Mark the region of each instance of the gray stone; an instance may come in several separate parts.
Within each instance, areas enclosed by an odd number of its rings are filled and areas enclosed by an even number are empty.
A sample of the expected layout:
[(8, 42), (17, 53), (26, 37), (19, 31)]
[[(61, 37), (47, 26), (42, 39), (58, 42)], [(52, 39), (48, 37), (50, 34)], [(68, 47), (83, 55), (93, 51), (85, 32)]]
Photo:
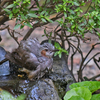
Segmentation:
[(26, 100), (60, 100), (57, 92), (53, 83), (51, 79), (41, 79), (43, 80), (38, 80), (34, 82), (26, 81), (20, 81), (20, 82), (16, 90), (18, 91), (16, 92), (21, 92), (27, 94), (27, 96)]
[[(11, 74), (10, 73), (9, 61), (7, 61), (1, 65), (0, 66), (0, 76), (3, 76)], [(0, 61), (1, 61), (6, 58), (5, 57), (6, 52), (1, 46), (0, 48)]]

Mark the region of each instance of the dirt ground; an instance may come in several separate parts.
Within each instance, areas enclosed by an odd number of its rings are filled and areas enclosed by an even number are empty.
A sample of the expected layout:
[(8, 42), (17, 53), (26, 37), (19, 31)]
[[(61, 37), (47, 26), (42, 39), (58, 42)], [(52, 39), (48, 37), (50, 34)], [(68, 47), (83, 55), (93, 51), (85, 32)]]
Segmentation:
[[(6, 50), (11, 52), (15, 47), (16, 49), (18, 45), (17, 44), (11, 37), (7, 31), (8, 30), (2, 30), (4, 31), (0, 31), (0, 34), (2, 38), (2, 41), (0, 42), (0, 46), (4, 47), (5, 49)], [(96, 35), (90, 34), (86, 34), (86, 36), (91, 38), (91, 41), (87, 41), (87, 43), (83, 43), (85, 42), (81, 41), (81, 48), (83, 52), (84, 56), (85, 57), (87, 53), (88, 53), (94, 43), (95, 44), (96, 42), (100, 42), (98, 38), (99, 37), (94, 36)], [(83, 75), (88, 77), (89, 78), (98, 74), (100, 74), (100, 71), (95, 64), (93, 60), (91, 60), (88, 64), (84, 70)], [(38, 39), (40, 42), (48, 38), (44, 37), (41, 36), (44, 34), (44, 31), (43, 31), (45, 27), (43, 27), (35, 29), (30, 37), (33, 38), (35, 37), (38, 38)], [(80, 55), (78, 54), (76, 54), (74, 58), (74, 74), (77, 78), (77, 72), (79, 68), (81, 60)], [(19, 32), (23, 35), (23, 36), (21, 36), (17, 34), (15, 35), (20, 37), (19, 38), (18, 40), (21, 41), (26, 32), (27, 32), (29, 28), (26, 26), (27, 27), (23, 27), (25, 28)], [(87, 59), (88, 62), (88, 59), (98, 52), (100, 51), (100, 45), (97, 45), (93, 51), (91, 53)], [(15, 25), (14, 21), (11, 21), (5, 24), (9, 24), (13, 30), (14, 25)], [(56, 24), (57, 23), (48, 25), (48, 27), (52, 28), (53, 29), (54, 29)], [(68, 63), (69, 67), (70, 69), (70, 59)], [(16, 30), (19, 31), (19, 30), (20, 29)], [(100, 55), (97, 56), (100, 57)]]

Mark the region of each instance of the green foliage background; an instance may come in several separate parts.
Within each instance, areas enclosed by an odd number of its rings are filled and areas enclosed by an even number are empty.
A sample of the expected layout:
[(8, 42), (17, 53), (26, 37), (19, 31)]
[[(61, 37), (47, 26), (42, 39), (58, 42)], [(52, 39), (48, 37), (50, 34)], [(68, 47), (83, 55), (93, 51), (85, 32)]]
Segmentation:
[[(80, 38), (80, 39), (84, 38), (85, 34), (89, 32), (96, 35), (100, 38), (100, 1), (98, 0), (37, 0), (33, 1), (35, 2), (34, 4), (30, 3), (33, 2), (30, 0), (14, 0), (13, 3), (14, 4), (8, 4), (6, 8), (4, 8), (4, 10), (9, 17), (9, 19), (16, 19), (16, 24), (14, 28), (14, 30), (18, 29), (20, 27), (21, 30), (24, 26), (28, 26), (31, 28), (36, 27), (36, 28), (46, 24), (51, 23), (58, 22), (58, 25), (66, 31), (67, 32), (63, 34), (59, 37), (65, 37), (65, 38), (74, 36)], [(63, 52), (67, 54), (69, 53), (63, 49), (59, 49), (59, 52), (55, 52), (57, 53), (54, 55), (59, 55), (59, 57), (61, 57), (61, 53)], [(45, 36), (52, 39), (52, 31), (49, 36), (47, 32), (46, 34), (46, 30), (44, 28), (44, 36)], [(26, 35), (25, 39), (28, 38), (31, 33), (28, 36)], [(58, 48), (61, 48), (60, 46), (58, 47), (56, 45), (54, 46)], [(69, 34), (66, 33), (68, 32)], [(55, 38), (56, 40), (56, 37)]]
[[(22, 28), (26, 25), (32, 28), (32, 23), (34, 20), (36, 24), (37, 22), (42, 23), (54, 23), (52, 22), (56, 21), (60, 24), (59, 25), (64, 27), (65, 29), (66, 27), (66, 31), (70, 32), (71, 35), (75, 35), (78, 34), (83, 36), (84, 38), (84, 34), (88, 32), (89, 30), (92, 34), (94, 30), (99, 37), (100, 37), (100, 33), (96, 30), (96, 28), (100, 28), (100, 8), (99, 10), (100, 5), (100, 1), (98, 0), (90, 0), (92, 1), (84, 0), (50, 0), (35, 0), (37, 6), (35, 8), (37, 9), (33, 9), (29, 8), (33, 5), (31, 5), (31, 0), (16, 0), (11, 4), (9, 5), (4, 9), (9, 16), (9, 20), (10, 19), (16, 18), (16, 27), (15, 25), (14, 29), (20, 28), (18, 27)], [(51, 19), (50, 20), (50, 16), (54, 14), (57, 14), (56, 19), (57, 20)], [(59, 16), (61, 15), (63, 16), (59, 19), (57, 19), (57, 16)], [(85, 9), (84, 11), (85, 7), (89, 7), (86, 10)]]

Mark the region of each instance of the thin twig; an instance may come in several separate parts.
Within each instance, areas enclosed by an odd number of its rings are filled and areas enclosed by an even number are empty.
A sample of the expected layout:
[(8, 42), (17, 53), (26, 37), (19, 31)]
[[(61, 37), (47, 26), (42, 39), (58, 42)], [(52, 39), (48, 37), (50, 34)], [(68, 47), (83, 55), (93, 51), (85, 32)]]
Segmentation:
[(95, 78), (100, 77), (100, 74), (99, 74), (95, 76), (93, 76), (93, 77), (88, 79), (89, 81), (92, 80), (97, 79)]
[(9, 25), (2, 28), (0, 28), (0, 30), (3, 30), (9, 27), (9, 26)]
[(14, 31), (10, 32), (9, 26), (7, 29), (8, 29), (9, 34), (17, 43), (19, 46), (19, 42), (16, 40), (18, 40), (17, 37), (14, 36)]
[(9, 60), (6, 58), (4, 59), (1, 61), (0, 60), (0, 65)]

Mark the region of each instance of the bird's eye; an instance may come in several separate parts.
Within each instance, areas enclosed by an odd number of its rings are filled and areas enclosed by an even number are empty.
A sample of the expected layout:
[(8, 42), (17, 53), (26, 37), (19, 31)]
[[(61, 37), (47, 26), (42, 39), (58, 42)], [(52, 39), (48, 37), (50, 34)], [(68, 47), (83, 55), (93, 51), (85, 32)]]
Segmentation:
[(48, 51), (48, 49), (45, 49), (45, 51)]

